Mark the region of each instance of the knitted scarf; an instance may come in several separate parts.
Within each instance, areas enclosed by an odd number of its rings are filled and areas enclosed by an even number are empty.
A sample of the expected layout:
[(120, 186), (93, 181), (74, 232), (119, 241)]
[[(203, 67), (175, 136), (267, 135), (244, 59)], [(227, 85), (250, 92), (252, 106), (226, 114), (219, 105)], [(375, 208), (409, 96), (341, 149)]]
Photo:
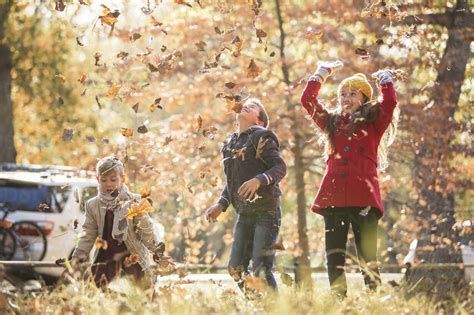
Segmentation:
[[(125, 241), (127, 237), (128, 228), (128, 224), (127, 220), (128, 210), (131, 205), (133, 201), (127, 186), (124, 183), (121, 188), (118, 192), (118, 194), (114, 193), (110, 194), (100, 191), (99, 196), (101, 202), (105, 207), (107, 211), (114, 211), (114, 216), (112, 233), (112, 237), (119, 242)], [(116, 195), (115, 197), (112, 195)]]

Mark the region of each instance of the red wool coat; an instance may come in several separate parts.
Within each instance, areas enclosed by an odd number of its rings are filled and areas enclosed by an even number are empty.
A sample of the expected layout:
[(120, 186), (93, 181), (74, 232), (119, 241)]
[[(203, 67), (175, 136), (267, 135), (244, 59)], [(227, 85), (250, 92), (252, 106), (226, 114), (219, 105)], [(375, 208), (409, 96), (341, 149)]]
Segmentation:
[[(343, 128), (349, 123), (349, 115), (343, 116), (339, 127), (335, 132), (334, 141), (334, 149), (326, 162), (327, 166), (316, 197), (312, 206), (312, 211), (320, 214), (323, 209), (334, 207), (364, 207), (371, 206), (377, 208), (383, 214), (383, 207), (379, 185), (377, 167), (377, 150), (382, 137), (392, 119), (397, 102), (396, 92), (392, 83), (388, 83), (381, 86), (381, 92), (383, 99), (379, 108), (378, 116), (375, 121), (364, 125), (349, 135)], [(318, 81), (308, 81), (301, 98), (301, 103), (316, 124), (321, 130), (326, 131), (328, 113), (316, 99), (321, 86)]]

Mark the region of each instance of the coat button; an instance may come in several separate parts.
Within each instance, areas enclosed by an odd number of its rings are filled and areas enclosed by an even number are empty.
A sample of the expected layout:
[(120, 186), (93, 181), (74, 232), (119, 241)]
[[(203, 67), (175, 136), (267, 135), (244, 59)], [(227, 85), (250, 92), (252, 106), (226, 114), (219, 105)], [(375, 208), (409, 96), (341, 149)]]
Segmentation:
[(344, 146), (343, 150), (345, 151), (343, 152), (348, 152), (349, 150), (349, 146), (345, 145), (347, 146)]
[(347, 175), (347, 173), (345, 172), (341, 172), (341, 177), (345, 178)]
[(343, 164), (346, 165), (348, 164), (348, 159), (347, 158), (343, 158), (342, 161)]

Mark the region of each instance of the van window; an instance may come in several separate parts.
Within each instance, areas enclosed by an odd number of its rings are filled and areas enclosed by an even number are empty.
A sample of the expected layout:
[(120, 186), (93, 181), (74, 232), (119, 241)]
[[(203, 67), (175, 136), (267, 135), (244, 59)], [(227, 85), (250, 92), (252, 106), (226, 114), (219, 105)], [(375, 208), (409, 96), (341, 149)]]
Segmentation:
[[(71, 194), (70, 189), (61, 189), (61, 187), (53, 187), (35, 184), (7, 181), (0, 183), (0, 203), (8, 204), (12, 210), (28, 211), (57, 212), (62, 212), (68, 199)], [(47, 207), (41, 206), (39, 205), (47, 205)]]
[(98, 187), (84, 187), (82, 193), (81, 200), (80, 211), (83, 213), (85, 213), (85, 205), (87, 201), (88, 200), (96, 196), (98, 191), (97, 188)]

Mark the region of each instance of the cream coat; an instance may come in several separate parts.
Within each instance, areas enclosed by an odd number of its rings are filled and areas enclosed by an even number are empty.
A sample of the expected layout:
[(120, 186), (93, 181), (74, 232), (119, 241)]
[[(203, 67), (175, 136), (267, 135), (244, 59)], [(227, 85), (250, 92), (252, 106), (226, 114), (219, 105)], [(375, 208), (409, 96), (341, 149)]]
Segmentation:
[[(148, 270), (151, 264), (150, 253), (156, 252), (158, 247), (158, 241), (154, 233), (153, 223), (149, 215), (145, 214), (128, 219), (128, 233), (125, 244), (130, 254), (139, 256), (139, 263), (143, 270)], [(87, 259), (92, 249), (94, 248), (93, 259), (92, 261), (95, 262), (99, 251), (94, 245), (98, 236), (102, 238), (103, 232), (106, 207), (100, 200), (98, 196), (88, 200), (85, 207), (86, 212), (85, 220), (82, 226), (83, 231), (76, 247), (73, 253), (73, 257)], [(140, 195), (131, 194), (135, 199), (140, 199)]]

